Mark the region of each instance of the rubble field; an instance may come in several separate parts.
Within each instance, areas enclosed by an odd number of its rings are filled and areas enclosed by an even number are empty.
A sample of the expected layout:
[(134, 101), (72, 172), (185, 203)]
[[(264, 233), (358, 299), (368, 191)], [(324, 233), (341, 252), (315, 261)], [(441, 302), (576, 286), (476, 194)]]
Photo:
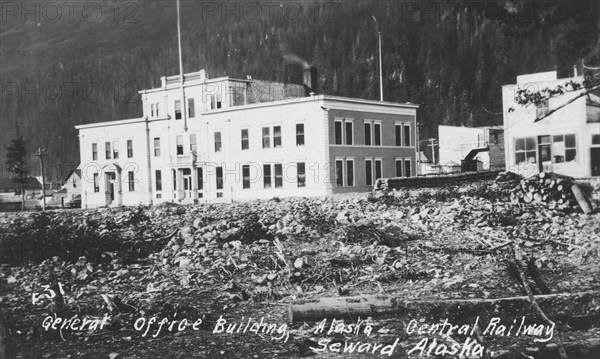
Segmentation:
[[(115, 208), (0, 214), (0, 229), (2, 266), (0, 272), (2, 321), (7, 358), (290, 358), (437, 357), (476, 358), (479, 344), (488, 358), (561, 358), (598, 358), (600, 347), (600, 215), (597, 210), (586, 216), (574, 207), (540, 201), (523, 202), (508, 185), (489, 180), (452, 186), (336, 196), (329, 198), (302, 198), (205, 205), (164, 204), (152, 207)], [(372, 312), (362, 317), (326, 303), (347, 299), (348, 306)], [(515, 333), (525, 323), (532, 328), (528, 335)], [(448, 333), (443, 322), (465, 327)], [(384, 303), (378, 308), (372, 301)]]

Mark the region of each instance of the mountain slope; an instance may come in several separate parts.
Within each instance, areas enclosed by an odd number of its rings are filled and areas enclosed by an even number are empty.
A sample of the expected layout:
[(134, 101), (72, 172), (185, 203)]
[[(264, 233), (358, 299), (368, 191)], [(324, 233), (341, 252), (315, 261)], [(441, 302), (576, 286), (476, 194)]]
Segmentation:
[[(373, 99), (378, 98), (377, 37), (372, 14), (377, 18), (383, 35), (384, 94), (386, 100), (423, 104), (420, 114), (421, 136), (436, 136), (437, 124), (470, 125), (501, 124), (501, 116), (493, 114), (501, 110), (500, 85), (513, 82), (517, 74), (557, 69), (565, 77), (579, 58), (589, 52), (598, 40), (598, 3), (585, 1), (568, 1), (515, 3), (507, 1), (487, 2), (483, 4), (442, 1), (427, 7), (419, 3), (388, 1), (324, 1), (282, 2), (278, 7), (272, 2), (231, 1), (203, 2), (182, 0), (181, 4), (184, 69), (189, 72), (205, 68), (212, 77), (226, 75), (292, 82), (301, 82), (301, 65), (291, 60), (295, 56), (318, 67), (323, 93)], [(15, 11), (4, 2), (0, 35), (0, 73), (3, 85), (0, 107), (0, 156), (4, 159), (4, 149), (18, 122), (32, 153), (39, 146), (47, 148), (50, 156), (49, 178), (62, 179), (78, 161), (78, 140), (73, 125), (135, 117), (142, 115), (137, 90), (158, 86), (161, 76), (178, 74), (175, 1), (141, 0), (118, 2), (103, 0), (69, 10), (64, 7), (52, 14), (54, 1), (28, 2), (39, 7), (38, 16)], [(31, 158), (31, 166), (35, 172), (37, 163)]]

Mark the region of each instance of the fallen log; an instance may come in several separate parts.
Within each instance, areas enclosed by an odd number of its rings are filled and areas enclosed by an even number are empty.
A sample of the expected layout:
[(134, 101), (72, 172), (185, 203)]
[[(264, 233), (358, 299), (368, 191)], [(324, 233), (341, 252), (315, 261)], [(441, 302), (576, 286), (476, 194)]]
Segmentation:
[(362, 296), (358, 297), (323, 298), (312, 300), (305, 302), (292, 302), (289, 307), (289, 320), (291, 323), (299, 321), (315, 321), (327, 318), (332, 318), (339, 319), (344, 318), (355, 319), (359, 317), (365, 318), (370, 316), (373, 317), (379, 315), (396, 313), (400, 309), (396, 298), (382, 296)]
[[(453, 305), (476, 304), (497, 304), (505, 302), (516, 302), (524, 306), (530, 302), (530, 296), (520, 296), (497, 298), (439, 299), (403, 300), (393, 296), (377, 295), (328, 298), (321, 298), (297, 300), (291, 302), (288, 307), (288, 318), (291, 323), (302, 321), (319, 321), (323, 319), (351, 319), (373, 317), (380, 315), (406, 313), (413, 305)], [(532, 296), (537, 300), (547, 300), (557, 298), (575, 298), (587, 295), (600, 296), (600, 290), (590, 290), (581, 292), (544, 294)]]

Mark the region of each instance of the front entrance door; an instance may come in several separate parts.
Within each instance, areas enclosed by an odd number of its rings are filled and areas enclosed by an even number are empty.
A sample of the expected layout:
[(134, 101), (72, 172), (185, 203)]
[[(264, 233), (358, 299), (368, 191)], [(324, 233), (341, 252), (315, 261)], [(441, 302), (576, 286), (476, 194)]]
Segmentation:
[(116, 176), (114, 172), (108, 172), (105, 174), (106, 182), (106, 204), (109, 205), (114, 201), (115, 197)]
[(591, 175), (594, 176), (600, 176), (600, 147), (595, 147), (590, 149), (591, 153)]
[(192, 198), (192, 193), (191, 195), (192, 187), (192, 181), (191, 170), (189, 169), (182, 169), (183, 183), (184, 194), (184, 198)]
[(539, 172), (551, 172), (552, 168), (551, 143), (550, 136), (539, 136), (538, 141), (539, 165)]

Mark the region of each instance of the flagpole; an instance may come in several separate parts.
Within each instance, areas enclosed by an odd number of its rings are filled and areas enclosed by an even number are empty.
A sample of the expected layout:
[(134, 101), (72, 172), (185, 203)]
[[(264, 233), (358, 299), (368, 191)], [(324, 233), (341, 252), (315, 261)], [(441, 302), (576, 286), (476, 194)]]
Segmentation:
[(183, 68), (182, 49), (181, 37), (180, 4), (180, 0), (177, 0), (176, 5), (177, 3), (177, 19), (178, 41), (179, 62), (180, 78), (181, 100), (181, 107), (182, 117), (184, 121), (184, 131), (188, 132), (187, 131), (188, 127), (187, 126), (187, 113), (185, 97), (184, 84), (184, 75)]

